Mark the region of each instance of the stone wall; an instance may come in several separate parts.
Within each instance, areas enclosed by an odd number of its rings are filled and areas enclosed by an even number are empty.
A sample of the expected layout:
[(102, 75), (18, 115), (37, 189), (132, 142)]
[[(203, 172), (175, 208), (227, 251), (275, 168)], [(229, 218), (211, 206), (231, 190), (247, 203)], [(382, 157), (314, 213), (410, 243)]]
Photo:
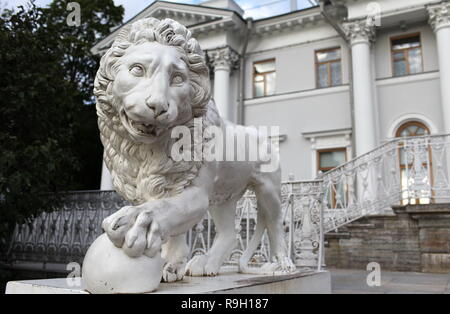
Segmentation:
[(366, 269), (368, 263), (373, 262), (379, 263), (382, 269), (389, 270), (402, 271), (450, 273), (450, 204), (434, 204), (430, 205), (411, 205), (395, 207), (393, 215), (385, 216), (372, 216), (363, 218), (335, 232), (326, 235), (326, 249), (325, 254), (327, 267), (357, 269)]

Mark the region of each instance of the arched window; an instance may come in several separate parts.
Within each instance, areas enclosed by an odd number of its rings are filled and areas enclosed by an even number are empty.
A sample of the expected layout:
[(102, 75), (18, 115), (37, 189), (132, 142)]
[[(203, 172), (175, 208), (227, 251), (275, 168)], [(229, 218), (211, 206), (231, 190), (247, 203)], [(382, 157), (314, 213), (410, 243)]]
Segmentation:
[(416, 121), (410, 121), (400, 126), (398, 130), (397, 129), (396, 137), (405, 137), (422, 136), (430, 134), (430, 132), (427, 126), (426, 127), (423, 123)]
[[(430, 202), (432, 180), (431, 169), (431, 154), (429, 148), (424, 148), (429, 152), (425, 154), (421, 154), (413, 147), (401, 147), (399, 150), (400, 168), (401, 174), (401, 181), (403, 204), (429, 204)], [(418, 121), (410, 121), (400, 126), (396, 133), (396, 137), (412, 137), (430, 135), (429, 127)], [(415, 188), (418, 186), (427, 186), (431, 189)], [(422, 182), (415, 182), (420, 177)], [(421, 176), (416, 176), (417, 172), (420, 172)]]

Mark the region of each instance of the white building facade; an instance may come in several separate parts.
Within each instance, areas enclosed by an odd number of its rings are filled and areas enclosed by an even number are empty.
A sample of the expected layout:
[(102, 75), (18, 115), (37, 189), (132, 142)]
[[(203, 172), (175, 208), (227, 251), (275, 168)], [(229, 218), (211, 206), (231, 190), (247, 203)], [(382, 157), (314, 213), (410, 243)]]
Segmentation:
[[(232, 121), (247, 125), (280, 126), (280, 150), (283, 179), (309, 180), (315, 178), (319, 171), (326, 171), (373, 149), (389, 139), (401, 136), (450, 133), (450, 2), (425, 0), (335, 0), (321, 1), (319, 6), (259, 20), (246, 20), (242, 9), (233, 0), (212, 0), (199, 5), (190, 5), (162, 2), (155, 2), (127, 23), (146, 17), (172, 18), (188, 26), (205, 51), (210, 67), (214, 98), (223, 117)], [(93, 53), (102, 54), (110, 47), (120, 28), (93, 47)], [(113, 189), (107, 169), (103, 167), (101, 190)]]

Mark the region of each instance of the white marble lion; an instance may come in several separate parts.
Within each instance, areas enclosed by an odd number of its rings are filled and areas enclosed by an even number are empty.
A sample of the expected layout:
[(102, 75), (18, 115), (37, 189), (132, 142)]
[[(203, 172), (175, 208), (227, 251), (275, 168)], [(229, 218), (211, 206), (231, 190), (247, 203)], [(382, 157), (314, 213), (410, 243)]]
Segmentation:
[[(163, 273), (163, 279), (168, 282), (181, 280), (185, 274), (192, 276), (216, 276), (222, 264), (236, 245), (235, 214), (237, 202), (249, 187), (256, 192), (258, 208), (256, 231), (251, 242), (239, 261), (240, 270), (245, 272), (249, 261), (260, 242), (264, 231), (268, 232), (272, 259), (263, 269), (267, 272), (289, 272), (295, 269), (287, 253), (283, 237), (280, 194), (280, 170), (269, 172), (261, 172), (262, 161), (245, 162), (229, 161), (175, 161), (171, 156), (171, 147), (175, 140), (171, 135), (173, 128), (184, 125), (192, 128), (194, 119), (203, 119), (203, 126), (214, 125), (224, 129), (233, 125), (221, 119), (211, 98), (209, 71), (202, 51), (198, 43), (184, 26), (173, 20), (148, 18), (123, 27), (112, 46), (102, 58), (96, 79), (94, 92), (97, 99), (97, 109), (102, 142), (105, 148), (105, 161), (111, 173), (115, 190), (135, 206), (126, 206), (103, 221), (102, 227), (112, 242), (130, 257), (153, 256), (160, 251), (166, 262)], [(208, 210), (216, 226), (215, 240), (207, 255), (197, 256), (188, 262), (188, 247), (186, 241), (186, 233), (205, 216)], [(250, 137), (259, 137), (254, 129), (246, 128)]]

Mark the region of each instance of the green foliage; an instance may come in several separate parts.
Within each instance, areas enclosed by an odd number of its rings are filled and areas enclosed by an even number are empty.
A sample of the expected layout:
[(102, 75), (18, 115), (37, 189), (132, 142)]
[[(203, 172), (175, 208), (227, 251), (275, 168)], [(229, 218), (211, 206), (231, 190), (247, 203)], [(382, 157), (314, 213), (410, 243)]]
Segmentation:
[(115, 7), (113, 0), (77, 0), (81, 10), (81, 24), (78, 26), (69, 26), (67, 23), (67, 18), (72, 11), (66, 9), (68, 4), (74, 0), (54, 0), (44, 12), (48, 19), (47, 23), (52, 32), (58, 33), (60, 37), (58, 43), (65, 52), (62, 62), (66, 71), (67, 79), (73, 83), (78, 85), (78, 89), (82, 92), (83, 100), (88, 103), (93, 103), (92, 93), (95, 74), (98, 68), (99, 57), (91, 54), (90, 50), (94, 44), (111, 33), (111, 29), (121, 24), (123, 16), (124, 10), (122, 6)]
[(58, 42), (59, 47), (65, 52), (61, 61), (63, 65), (66, 79), (76, 87), (80, 94), (80, 101), (87, 105), (80, 108), (74, 127), (74, 131), (79, 143), (75, 148), (75, 153), (80, 163), (80, 170), (75, 175), (73, 188), (79, 190), (98, 189), (100, 181), (103, 150), (100, 140), (97, 124), (93, 94), (93, 85), (100, 59), (92, 54), (90, 50), (98, 41), (111, 33), (111, 29), (121, 24), (123, 18), (124, 10), (122, 6), (115, 6), (113, 0), (80, 0), (76, 1), (80, 6), (81, 25), (77, 26), (68, 26), (67, 19), (72, 10), (67, 10), (67, 5), (74, 0), (55, 0), (48, 7), (44, 9), (44, 13), (47, 18), (47, 27), (53, 33), (57, 33), (59, 37)]
[(68, 26), (65, 19), (70, 12), (65, 9), (69, 1), (55, 1), (47, 8), (38, 8), (32, 5), (26, 8), (19, 8), (17, 12), (4, 11), (0, 19), (0, 238), (8, 235), (15, 223), (22, 222), (44, 210), (52, 210), (58, 203), (58, 192), (67, 190), (93, 188), (93, 184), (99, 185), (102, 147), (100, 143), (92, 95), (93, 83), (99, 60), (90, 53), (90, 49), (99, 38), (109, 33), (110, 28), (122, 22), (123, 8), (114, 6), (113, 0), (92, 0), (78, 1), (81, 5), (81, 27)]

